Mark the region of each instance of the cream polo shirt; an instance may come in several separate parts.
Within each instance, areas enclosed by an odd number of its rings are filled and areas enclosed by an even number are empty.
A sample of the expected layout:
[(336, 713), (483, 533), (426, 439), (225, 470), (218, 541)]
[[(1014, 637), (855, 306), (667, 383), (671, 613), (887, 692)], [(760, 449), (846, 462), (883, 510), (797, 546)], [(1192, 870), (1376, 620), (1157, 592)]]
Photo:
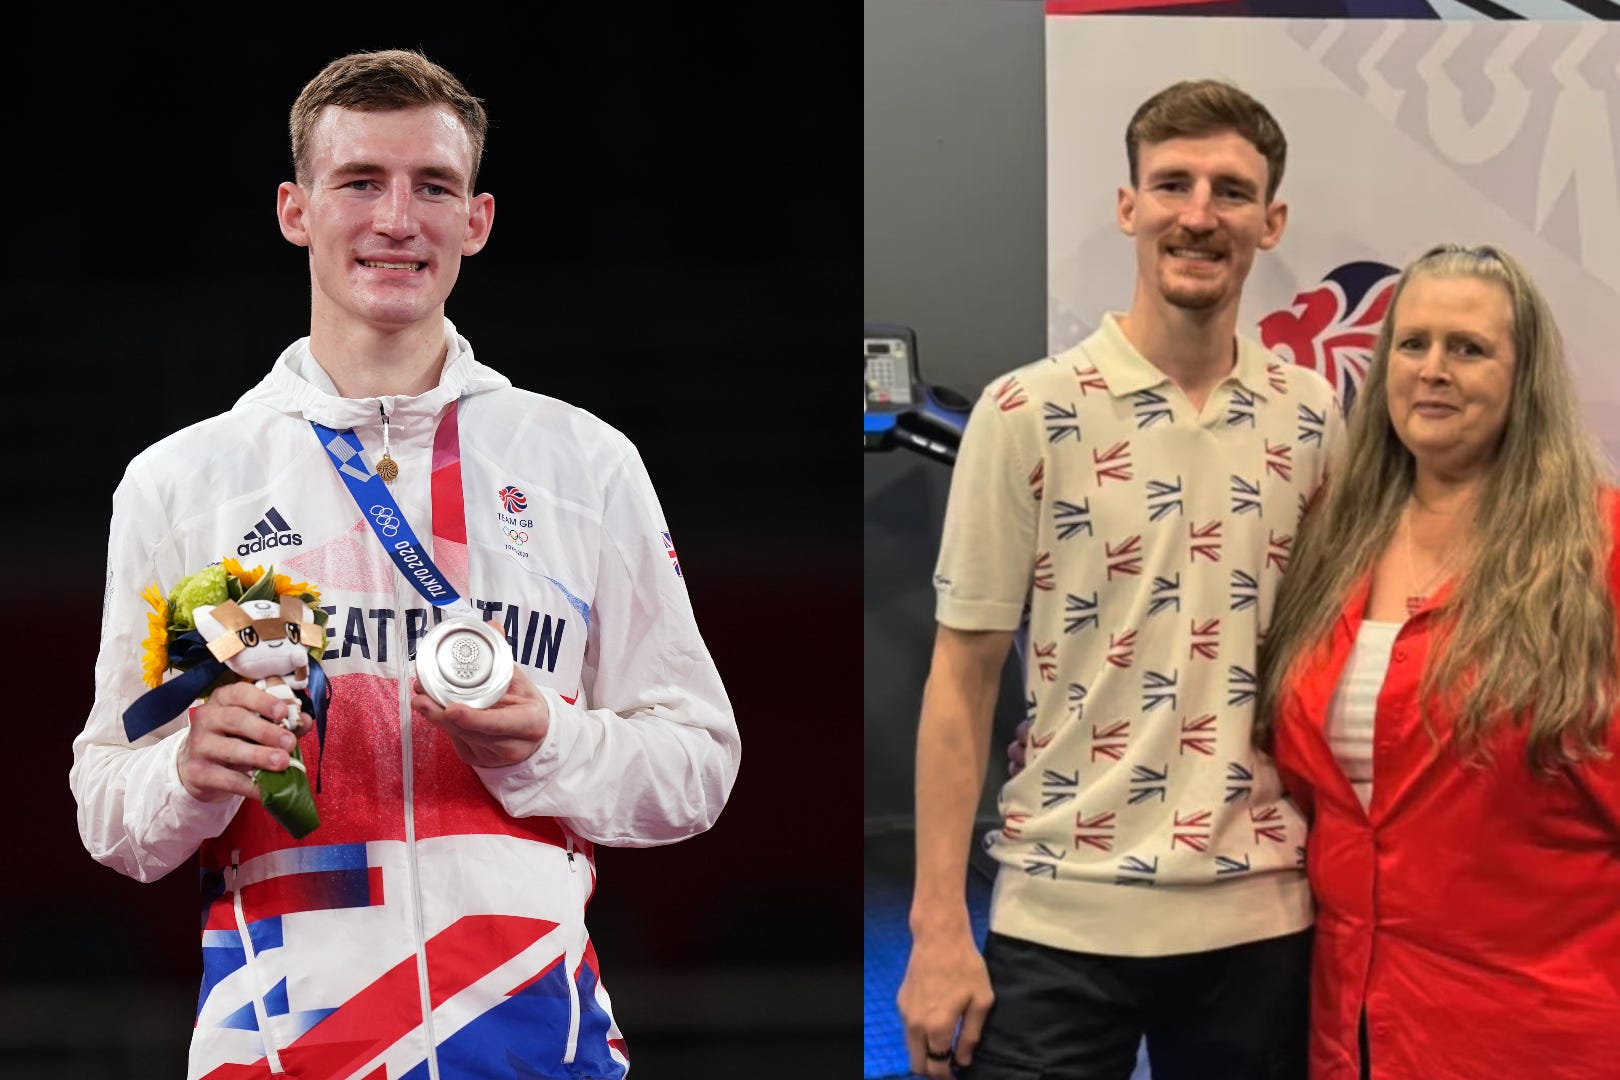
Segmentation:
[(1303, 872), (1304, 820), (1284, 795), (1271, 761), (1250, 747), (1257, 650), (1303, 509), (1343, 440), (1343, 419), (1333, 389), (1317, 372), (1279, 360), (1256, 341), (1239, 337), (1237, 366), (1197, 413), (1178, 386), (1137, 352), (1110, 313), (1096, 333), (1065, 353), (1026, 365), (990, 383), (974, 407), (954, 469), (935, 581), (938, 622), (957, 629), (1016, 630), (1032, 727), (1029, 765), (999, 792), (1003, 827), (985, 838), (999, 864), (989, 928), (1000, 933), (1070, 950), (1138, 957), (1204, 951), (1299, 931), (1312, 922), (1311, 900)]

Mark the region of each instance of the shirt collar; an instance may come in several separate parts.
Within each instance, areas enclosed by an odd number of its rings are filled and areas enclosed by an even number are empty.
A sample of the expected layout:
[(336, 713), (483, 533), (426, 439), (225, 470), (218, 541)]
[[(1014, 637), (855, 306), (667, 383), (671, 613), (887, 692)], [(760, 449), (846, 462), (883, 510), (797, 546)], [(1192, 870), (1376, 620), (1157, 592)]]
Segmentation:
[[(1126, 336), (1119, 322), (1122, 312), (1110, 312), (1104, 315), (1099, 331), (1101, 348), (1083, 350), (1102, 376), (1112, 397), (1124, 397), (1171, 382), (1167, 374), (1142, 355)], [(1234, 380), (1248, 392), (1263, 398), (1269, 398), (1273, 389), (1268, 376), (1268, 368), (1281, 362), (1257, 341), (1237, 335), (1237, 364), (1219, 386)]]

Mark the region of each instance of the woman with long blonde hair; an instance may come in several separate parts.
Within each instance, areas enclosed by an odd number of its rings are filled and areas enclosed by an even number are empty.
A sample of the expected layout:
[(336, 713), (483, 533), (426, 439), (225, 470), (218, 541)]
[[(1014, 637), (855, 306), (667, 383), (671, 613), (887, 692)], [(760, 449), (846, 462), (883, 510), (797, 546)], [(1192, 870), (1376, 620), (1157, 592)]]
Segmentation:
[(1351, 412), (1347, 452), (1304, 519), (1263, 647), (1256, 739), (1273, 752), (1288, 791), (1311, 823), (1305, 863), (1317, 905), (1313, 965), (1311, 1075), (1316, 1080), (1372, 1078), (1612, 1078), (1620, 1074), (1620, 763), (1617, 759), (1616, 501), (1600, 456), (1584, 431), (1558, 328), (1545, 299), (1520, 264), (1498, 248), (1444, 245), (1422, 254), (1400, 275), (1365, 383)]

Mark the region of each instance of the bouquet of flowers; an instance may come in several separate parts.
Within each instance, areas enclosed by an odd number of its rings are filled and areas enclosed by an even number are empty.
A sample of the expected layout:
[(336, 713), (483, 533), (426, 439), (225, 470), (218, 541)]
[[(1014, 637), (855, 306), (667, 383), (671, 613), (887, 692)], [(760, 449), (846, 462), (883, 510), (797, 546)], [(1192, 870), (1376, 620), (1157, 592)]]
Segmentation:
[[(302, 709), (308, 709), (315, 721), (320, 746), (324, 745), (329, 686), (319, 664), (326, 642), (324, 626), (328, 614), (319, 607), (319, 592), (310, 585), (260, 567), (245, 569), (230, 557), (183, 578), (166, 597), (154, 583), (141, 593), (152, 609), (147, 616), (149, 635), (143, 643), (142, 676), (149, 689), (124, 712), (126, 733), (132, 742), (173, 719), (194, 701), (231, 682), (247, 681), (290, 703), (284, 726), (296, 731)], [(296, 838), (302, 838), (320, 824), (300, 749), (295, 746), (283, 771), (254, 770), (253, 777), (265, 809)]]

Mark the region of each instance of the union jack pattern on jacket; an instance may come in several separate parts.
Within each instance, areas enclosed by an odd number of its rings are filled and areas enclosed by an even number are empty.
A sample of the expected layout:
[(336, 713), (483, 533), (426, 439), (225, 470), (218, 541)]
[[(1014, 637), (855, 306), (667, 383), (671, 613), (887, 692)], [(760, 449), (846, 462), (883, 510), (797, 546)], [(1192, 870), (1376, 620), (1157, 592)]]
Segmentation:
[[(165, 438), (133, 460), (114, 498), (105, 612), (93, 710), (75, 745), (71, 778), (84, 845), (96, 859), (138, 880), (153, 880), (198, 857), (201, 874), (203, 974), (188, 1077), (224, 1080), (284, 1075), (316, 1078), (623, 1077), (629, 1060), (583, 917), (595, 884), (594, 845), (641, 846), (673, 842), (709, 828), (727, 800), (739, 762), (738, 732), (722, 684), (694, 623), (683, 577), (671, 572), (667, 527), (640, 457), (624, 437), (580, 409), (516, 388), (480, 363), (446, 321), (450, 349), (438, 387), (416, 398), (341, 399), (299, 341), (231, 411)], [(318, 784), (319, 828), (296, 842), (253, 801), (198, 802), (179, 783), (175, 758), (187, 728), (184, 716), (130, 745), (119, 716), (141, 692), (142, 589), (155, 580), (165, 592), (181, 577), (234, 552), (269, 506), (298, 532), (264, 561), (321, 589), (329, 636), (323, 664), (333, 689), (325, 743), (306, 735), (301, 752)], [(333, 469), (309, 422), (355, 431), (373, 461), (381, 446), (380, 403), (389, 415), (399, 508), (459, 592), (503, 628), (521, 670), (540, 687), (552, 720), (546, 739), (527, 762), (481, 770), (461, 762), (441, 730), (411, 720), (407, 666), (419, 637), (442, 616), (396, 570)], [(435, 521), (435, 431), (457, 402), (465, 534), (458, 539)]]

